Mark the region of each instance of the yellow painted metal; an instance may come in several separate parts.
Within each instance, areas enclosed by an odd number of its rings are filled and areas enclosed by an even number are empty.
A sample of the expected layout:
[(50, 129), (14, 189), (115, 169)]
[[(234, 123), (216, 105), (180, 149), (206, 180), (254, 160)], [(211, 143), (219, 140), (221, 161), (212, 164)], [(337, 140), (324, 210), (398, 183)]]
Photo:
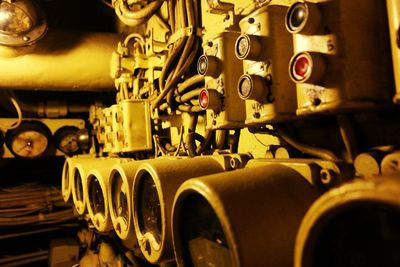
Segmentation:
[(366, 262), (373, 265), (388, 266), (396, 265), (399, 259), (397, 251), (392, 251), (398, 247), (398, 233), (393, 231), (394, 222), (398, 222), (400, 206), (399, 196), (400, 190), (399, 176), (391, 175), (357, 180), (347, 183), (324, 194), (313, 204), (303, 219), (297, 235), (295, 251), (295, 267), (321, 266), (328, 258), (332, 266), (352, 266), (362, 264)]
[[(223, 171), (223, 168), (219, 162), (211, 157), (198, 157), (194, 158), (163, 158), (157, 159), (147, 162), (143, 162), (136, 173), (134, 180), (132, 199), (133, 207), (133, 216), (134, 226), (139, 245), (144, 256), (150, 263), (163, 263), (168, 262), (174, 259), (173, 253), (171, 232), (170, 227), (173, 198), (179, 186), (186, 180), (194, 177)], [(144, 178), (150, 178), (154, 184), (158, 197), (160, 212), (160, 219), (161, 235), (160, 240), (157, 240), (152, 233), (144, 231), (142, 224), (138, 221), (142, 219), (137, 217), (144, 211), (139, 211), (138, 203), (138, 199), (142, 193), (138, 191)]]
[(217, 62), (215, 70), (215, 78), (208, 75), (205, 76), (205, 88), (210, 92), (215, 92), (209, 94), (209, 102), (216, 104), (207, 108), (207, 128), (212, 129), (221, 129), (238, 128), (244, 126), (245, 114), (245, 103), (238, 95), (236, 89), (237, 82), (242, 73), (242, 64), (235, 56), (234, 45), (239, 33), (230, 31), (225, 31), (210, 39), (205, 39), (203, 45), (204, 53), (208, 58), (213, 59)]
[[(302, 82), (297, 82), (297, 92), (298, 104), (297, 115), (359, 108), (366, 108), (375, 107), (388, 101), (392, 96), (393, 82), (391, 76), (389, 48), (389, 37), (386, 30), (387, 24), (385, 17), (386, 9), (384, 1), (376, 0), (358, 0), (352, 1), (338, 0), (322, 1), (299, 1), (307, 4), (309, 10), (307, 20), (303, 29), (296, 30), (293, 36), (295, 55), (304, 52), (309, 52), (314, 64), (312, 74), (319, 73), (319, 79)], [(293, 66), (288, 66), (290, 74)]]
[[(24, 118), (24, 120), (31, 121), (39, 121), (46, 125), (48, 127), (52, 134), (53, 134), (59, 129), (64, 126), (71, 126), (79, 128), (77, 129), (82, 129), (86, 126), (84, 120), (80, 119), (76, 119), (64, 118), (60, 119), (40, 118)], [(3, 158), (14, 158), (14, 156), (6, 145), (3, 145), (2, 159)], [(0, 124), (5, 125), (10, 125), (14, 123), (16, 119), (4, 118), (0, 118)], [(51, 155), (62, 156), (66, 155), (58, 149), (54, 149), (54, 151), (50, 151), (49, 154)], [(54, 140), (50, 140), (51, 142)]]
[[(265, 165), (191, 179), (182, 184), (175, 197), (173, 209), (172, 226), (174, 249), (178, 266), (190, 266), (193, 262), (198, 262), (205, 266), (216, 264), (212, 260), (225, 258), (224, 265), (220, 262), (218, 266), (291, 266), (296, 232), (303, 215), (314, 199), (318, 196), (318, 192), (298, 173), (292, 169), (281, 165)], [(226, 243), (223, 254), (213, 255), (212, 250), (205, 253), (188, 244), (194, 244), (187, 236), (191, 234), (188, 229), (197, 221), (185, 221), (189, 214), (184, 214), (185, 207), (193, 197), (204, 199), (212, 208), (222, 228), (223, 233), (219, 232), (213, 241), (215, 247), (220, 247), (218, 244), (226, 239)], [(195, 229), (199, 232), (212, 234), (212, 227), (217, 225), (206, 218), (199, 218), (200, 222)]]
[(273, 159), (268, 159), (265, 158), (261, 159), (254, 159), (249, 161), (246, 166), (250, 168), (253, 167), (262, 165), (263, 166), (269, 166), (278, 164), (284, 166), (288, 167), (294, 170), (299, 173), (310, 183), (321, 189), (325, 189), (333, 187), (353, 178), (354, 176), (354, 170), (352, 165), (341, 161), (335, 162), (326, 160), (316, 159), (303, 159), (299, 158), (281, 159), (277, 158)]
[[(249, 95), (241, 98), (246, 99), (246, 125), (259, 124), (263, 124), (290, 118), (295, 116), (296, 102), (295, 84), (288, 78), (287, 71), (287, 67), (293, 50), (292, 37), (287, 31), (285, 27), (285, 15), (288, 7), (280, 5), (273, 5), (271, 4), (255, 11), (241, 20), (239, 24), (241, 29), (242, 34), (236, 42), (236, 55), (243, 59), (243, 71), (245, 74), (237, 85), (239, 95), (244, 90), (250, 91)], [(248, 42), (248, 53), (241, 56), (238, 50), (241, 44), (246, 41)]]
[(119, 153), (124, 152), (133, 152), (151, 150), (152, 148), (152, 135), (151, 128), (150, 105), (148, 100), (124, 100), (107, 108), (99, 108), (101, 112), (92, 111), (93, 117), (91, 120), (93, 121), (97, 118), (96, 126), (98, 142), (103, 145), (103, 152)]
[(72, 189), (72, 196), (74, 205), (76, 210), (79, 215), (83, 215), (87, 212), (88, 198), (87, 178), (90, 171), (95, 170), (98, 168), (109, 166), (110, 167), (115, 164), (127, 160), (122, 158), (95, 158), (87, 159), (83, 158), (76, 160), (73, 170)]
[(393, 99), (395, 103), (400, 104), (400, 5), (399, 1), (395, 0), (387, 0), (386, 2), (387, 4), (389, 27), (391, 43), (391, 47), (393, 64), (395, 80), (396, 88), (396, 93)]
[(122, 125), (124, 138), (123, 152), (131, 152), (151, 150), (152, 148), (152, 133), (151, 129), (150, 106), (149, 101), (143, 100), (127, 100), (121, 102), (122, 121)]
[[(129, 248), (137, 255), (141, 255), (141, 253), (134, 230), (133, 215), (133, 205), (132, 201), (133, 181), (137, 170), (144, 161), (133, 161), (114, 165), (111, 170), (109, 181), (107, 186), (109, 210), (113, 226), (116, 233), (120, 239), (125, 240), (129, 242)], [(121, 194), (124, 194), (124, 200), (121, 200)], [(121, 202), (126, 200), (126, 203)]]
[[(85, 187), (87, 191), (85, 194), (87, 197), (87, 208), (90, 219), (96, 229), (101, 232), (106, 233), (114, 229), (112, 224), (109, 207), (109, 193), (110, 187), (108, 186), (109, 182), (111, 167), (106, 165), (103, 165), (89, 171), (85, 182), (86, 186)], [(116, 162), (110, 162), (113, 164)]]
[(75, 166), (78, 162), (82, 162), (86, 160), (90, 160), (92, 159), (90, 156), (84, 155), (85, 156), (67, 157), (64, 163), (62, 174), (62, 183), (61, 188), (64, 202), (68, 202), (71, 198), (72, 189), (73, 185), (74, 173)]
[(82, 33), (72, 32), (52, 31), (47, 34), (45, 38), (41, 40), (30, 54), (23, 55), (11, 58), (0, 58), (0, 67), (2, 70), (0, 77), (0, 89), (20, 89), (80, 91), (95, 91), (114, 90), (114, 81), (109, 77), (109, 73), (111, 54), (115, 48), (119, 38), (117, 34), (97, 33)]

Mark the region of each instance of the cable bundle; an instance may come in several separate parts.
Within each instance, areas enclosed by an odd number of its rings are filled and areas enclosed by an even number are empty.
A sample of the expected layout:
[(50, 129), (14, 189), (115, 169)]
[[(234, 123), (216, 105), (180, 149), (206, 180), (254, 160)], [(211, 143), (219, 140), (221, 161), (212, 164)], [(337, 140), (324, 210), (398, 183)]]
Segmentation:
[(54, 224), (64, 222), (71, 220), (75, 217), (72, 210), (69, 205), (64, 203), (60, 190), (53, 187), (48, 187), (33, 183), (2, 189), (0, 189), (0, 227), (1, 227), (36, 224), (34, 225), (41, 225)]

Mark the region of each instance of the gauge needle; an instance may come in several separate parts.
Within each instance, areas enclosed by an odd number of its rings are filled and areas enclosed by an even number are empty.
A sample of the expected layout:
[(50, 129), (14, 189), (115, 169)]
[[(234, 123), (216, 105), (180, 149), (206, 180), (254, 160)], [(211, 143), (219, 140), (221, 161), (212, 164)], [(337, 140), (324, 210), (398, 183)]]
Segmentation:
[(23, 150), (27, 147), (32, 147), (33, 145), (33, 141), (31, 140), (27, 140), (25, 145), (20, 148), (20, 149), (16, 151), (17, 153), (22, 151)]

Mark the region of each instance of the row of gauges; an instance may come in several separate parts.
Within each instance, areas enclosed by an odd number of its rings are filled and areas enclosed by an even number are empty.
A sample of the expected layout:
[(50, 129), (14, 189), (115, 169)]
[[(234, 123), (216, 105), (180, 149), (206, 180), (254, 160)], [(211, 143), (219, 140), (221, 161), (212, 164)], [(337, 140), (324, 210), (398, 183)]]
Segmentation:
[(64, 126), (60, 128), (53, 134), (46, 124), (40, 121), (34, 120), (24, 121), (16, 128), (8, 131), (4, 134), (0, 131), (0, 147), (5, 143), (10, 152), (17, 158), (30, 159), (35, 159), (47, 154), (50, 153), (51, 149), (55, 147), (65, 154), (70, 155), (76, 154), (79, 152), (79, 148), (77, 134), (80, 129), (74, 126)]

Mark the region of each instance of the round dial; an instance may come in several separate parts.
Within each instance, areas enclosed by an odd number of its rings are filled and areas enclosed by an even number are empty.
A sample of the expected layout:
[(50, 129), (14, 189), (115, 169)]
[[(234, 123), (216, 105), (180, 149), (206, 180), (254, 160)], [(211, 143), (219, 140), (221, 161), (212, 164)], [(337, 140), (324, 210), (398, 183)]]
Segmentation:
[(77, 133), (79, 130), (79, 128), (72, 126), (64, 126), (57, 130), (54, 135), (57, 148), (64, 153), (68, 155), (72, 155), (77, 153), (79, 149)]
[(151, 175), (147, 173), (141, 178), (137, 193), (138, 193), (137, 205), (138, 209), (138, 217), (139, 227), (143, 235), (150, 237), (150, 239), (158, 243), (161, 241), (162, 233), (161, 205), (156, 186)]
[(13, 130), (7, 132), (6, 137), (6, 142), (7, 146), (13, 155), (20, 158), (30, 159), (34, 159), (44, 155), (47, 150), (49, 146), (49, 138), (51, 137), (51, 133), (47, 126), (42, 123), (38, 121), (26, 121), (21, 123), (19, 127)]

